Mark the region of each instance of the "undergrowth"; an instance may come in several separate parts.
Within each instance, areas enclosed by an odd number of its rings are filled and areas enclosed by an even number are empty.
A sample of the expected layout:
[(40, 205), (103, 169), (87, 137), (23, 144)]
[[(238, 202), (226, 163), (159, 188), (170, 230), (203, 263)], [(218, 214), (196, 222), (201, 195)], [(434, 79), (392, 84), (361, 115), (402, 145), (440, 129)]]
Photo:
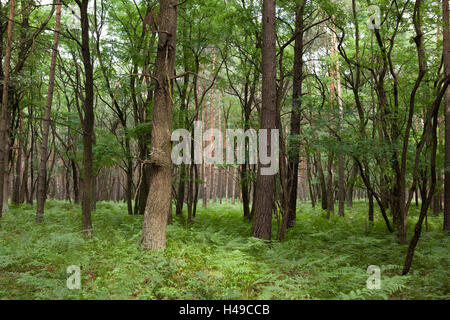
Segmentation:
[[(0, 299), (450, 299), (450, 238), (442, 232), (442, 217), (429, 217), (428, 231), (424, 231), (416, 251), (411, 274), (405, 277), (400, 276), (407, 247), (397, 243), (395, 235), (388, 233), (382, 219), (378, 219), (373, 226), (367, 225), (367, 205), (363, 202), (356, 202), (353, 208), (347, 209), (345, 218), (333, 216), (327, 220), (326, 214), (306, 203), (299, 204), (296, 227), (288, 231), (286, 240), (281, 243), (275, 241), (268, 245), (257, 239), (250, 237), (251, 225), (243, 220), (240, 206), (227, 204), (200, 209), (194, 223), (185, 227), (174, 216), (174, 224), (167, 227), (167, 249), (162, 252), (145, 251), (140, 246), (142, 216), (128, 216), (125, 204), (99, 203), (93, 217), (95, 237), (91, 240), (83, 240), (81, 232), (81, 208), (66, 202), (46, 201), (45, 222), (37, 225), (34, 218), (35, 208), (28, 205), (13, 207), (2, 217), (0, 232)], [(65, 272), (70, 265), (81, 266), (82, 290), (69, 290), (65, 284), (69, 275)], [(366, 289), (367, 269), (371, 264), (381, 267), (381, 290)], [(410, 233), (418, 217), (414, 207), (408, 220)]]

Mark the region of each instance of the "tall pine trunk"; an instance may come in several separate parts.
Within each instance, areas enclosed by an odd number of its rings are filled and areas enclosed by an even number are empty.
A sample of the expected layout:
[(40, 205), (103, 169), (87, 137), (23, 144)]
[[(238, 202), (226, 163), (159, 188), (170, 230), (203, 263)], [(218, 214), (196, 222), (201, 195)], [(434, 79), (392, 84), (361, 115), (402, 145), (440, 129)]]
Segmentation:
[[(261, 120), (261, 129), (268, 129), (268, 155), (271, 149), (271, 129), (276, 129), (276, 114), (277, 110), (276, 101), (276, 6), (276, 0), (263, 0), (263, 7), (262, 22), (263, 26), (262, 37), (262, 97)], [(261, 175), (262, 164), (260, 164), (256, 185), (255, 206), (255, 210), (252, 231), (252, 235), (257, 238), (267, 240), (271, 240), (272, 215), (272, 211), (274, 207), (275, 179), (274, 175)]]

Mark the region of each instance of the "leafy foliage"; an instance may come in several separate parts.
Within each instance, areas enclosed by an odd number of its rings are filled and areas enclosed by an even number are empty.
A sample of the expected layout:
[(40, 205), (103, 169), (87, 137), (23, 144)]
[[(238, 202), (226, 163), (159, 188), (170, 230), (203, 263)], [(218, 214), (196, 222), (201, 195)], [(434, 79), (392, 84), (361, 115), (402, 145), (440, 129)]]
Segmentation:
[[(450, 239), (442, 233), (440, 219), (429, 216), (429, 232), (425, 232), (417, 249), (412, 274), (407, 277), (399, 276), (406, 248), (396, 243), (394, 236), (386, 233), (383, 221), (377, 220), (373, 227), (368, 227), (365, 221), (367, 206), (362, 202), (356, 203), (345, 219), (338, 217), (324, 218), (320, 210), (311, 208), (309, 204), (300, 204), (296, 227), (288, 232), (286, 241), (268, 245), (257, 239), (249, 237), (251, 225), (243, 222), (240, 207), (227, 204), (200, 210), (193, 225), (183, 226), (175, 219), (175, 224), (168, 226), (168, 243), (165, 252), (144, 251), (140, 247), (142, 217), (127, 216), (125, 204), (99, 203), (94, 217), (95, 239), (83, 241), (79, 224), (80, 208), (67, 202), (47, 201), (45, 223), (38, 225), (34, 224), (34, 208), (27, 205), (13, 208), (4, 218), (0, 232), (0, 299), (248, 299), (449, 299), (450, 285)], [(72, 290), (66, 288), (67, 268), (71, 265), (81, 266), (82, 290)], [(370, 290), (365, 287), (369, 276), (366, 272), (368, 265), (379, 265), (381, 269), (381, 290)], [(413, 211), (410, 219), (416, 219), (417, 212)]]

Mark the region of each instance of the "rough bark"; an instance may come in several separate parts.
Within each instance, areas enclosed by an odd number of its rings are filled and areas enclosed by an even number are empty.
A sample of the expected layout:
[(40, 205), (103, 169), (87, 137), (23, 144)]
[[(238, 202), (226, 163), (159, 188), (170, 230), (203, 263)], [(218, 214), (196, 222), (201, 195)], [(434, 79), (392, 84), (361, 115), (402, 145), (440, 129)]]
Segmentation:
[[(262, 34), (263, 38), (262, 45), (262, 99), (261, 122), (261, 129), (268, 129), (268, 135), (270, 135), (271, 129), (276, 129), (276, 114), (277, 110), (276, 103), (276, 6), (276, 0), (263, 0), (263, 10), (262, 19), (263, 29)], [(270, 175), (262, 175), (259, 169), (256, 186), (255, 209), (252, 231), (252, 235), (257, 238), (267, 240), (271, 240), (272, 214), (274, 206), (275, 182), (275, 177)], [(270, 137), (268, 140), (268, 154), (271, 149)]]
[(142, 243), (146, 249), (157, 250), (166, 248), (166, 226), (171, 203), (172, 175), (171, 148), (172, 106), (173, 102), (172, 93), (172, 80), (169, 78), (174, 74), (176, 45), (177, 15), (177, 0), (160, 0), (160, 24), (155, 74), (156, 82), (154, 106), (153, 112), (152, 145), (150, 159), (152, 175), (144, 218)]
[(83, 130), (83, 172), (82, 195), (82, 227), (84, 236), (88, 237), (93, 235), (92, 223), (91, 218), (92, 205), (94, 190), (93, 157), (93, 151), (94, 119), (94, 89), (93, 68), (91, 60), (89, 41), (89, 27), (88, 6), (89, 0), (76, 0), (80, 8), (82, 37), (82, 55), (85, 72), (85, 94), (83, 107), (84, 111), (84, 116), (82, 124)]

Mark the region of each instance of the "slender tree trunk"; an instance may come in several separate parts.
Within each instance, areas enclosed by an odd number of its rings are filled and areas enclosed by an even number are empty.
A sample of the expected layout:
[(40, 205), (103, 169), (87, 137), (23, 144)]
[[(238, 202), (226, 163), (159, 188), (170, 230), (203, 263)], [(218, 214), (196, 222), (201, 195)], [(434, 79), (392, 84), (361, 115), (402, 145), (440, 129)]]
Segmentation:
[(133, 208), (132, 204), (133, 192), (133, 164), (131, 159), (127, 161), (126, 179), (126, 185), (127, 183), (126, 190), (126, 194), (127, 210), (129, 215), (133, 215)]
[(152, 177), (147, 205), (144, 218), (142, 243), (147, 249), (156, 250), (164, 249), (166, 246), (166, 229), (168, 216), (171, 204), (172, 173), (171, 150), (172, 106), (173, 102), (172, 91), (172, 83), (169, 79), (174, 73), (175, 64), (176, 42), (177, 18), (177, 0), (160, 0), (160, 28), (155, 70), (157, 82), (155, 90), (155, 96), (153, 112), (152, 143), (152, 149), (150, 159), (152, 173)]
[(29, 153), (26, 152), (26, 148), (25, 147), (23, 151), (25, 155), (23, 174), (22, 172), (22, 181), (20, 191), (19, 200), (19, 204), (23, 204), (27, 198), (28, 190), (28, 177), (29, 157)]
[(185, 196), (186, 182), (186, 166), (183, 162), (180, 167), (180, 173), (178, 189), (177, 193), (176, 210), (176, 216), (180, 217), (181, 220), (184, 221), (183, 210), (184, 200)]
[(94, 120), (94, 89), (93, 68), (91, 60), (89, 41), (89, 25), (88, 6), (89, 0), (82, 0), (79, 4), (80, 8), (82, 37), (82, 54), (85, 73), (85, 88), (84, 107), (83, 132), (83, 171), (82, 206), (82, 227), (84, 236), (88, 237), (93, 235), (92, 223), (91, 219), (92, 203), (95, 200), (93, 196), (94, 192), (93, 156)]
[(250, 203), (248, 185), (248, 178), (247, 163), (245, 163), (240, 166), (240, 181), (242, 193), (242, 200), (244, 215), (244, 219), (249, 220), (250, 220)]
[(36, 220), (38, 223), (42, 221), (44, 213), (44, 207), (47, 194), (47, 164), (48, 144), (48, 140), (50, 125), (51, 107), (52, 107), (55, 79), (56, 61), (58, 53), (58, 46), (60, 29), (61, 15), (61, 0), (58, 0), (56, 12), (56, 24), (54, 34), (54, 40), (52, 48), (52, 55), (47, 96), (43, 127), (39, 172), (37, 196), (37, 203)]
[[(423, 222), (426, 218), (429, 206), (432, 200), (433, 195), (435, 191), (436, 181), (436, 163), (437, 141), (437, 136), (436, 132), (437, 128), (437, 113), (434, 117), (434, 121), (432, 135), (432, 148), (430, 160), (431, 182), (429, 193), (427, 195), (426, 186), (428, 178), (424, 178), (423, 186), (421, 191), (422, 201), (418, 222), (416, 223), (413, 236), (409, 244), (402, 275), (407, 275), (410, 271), (414, 255), (415, 250), (421, 235)], [(444, 21), (448, 21), (448, 1), (444, 0), (443, 3), (447, 2), (447, 19), (444, 19)]]
[[(345, 213), (345, 170), (344, 155), (342, 151), (338, 149), (338, 196), (337, 194), (338, 200), (338, 215), (344, 217)], [(341, 79), (340, 70), (338, 62), (336, 62), (337, 87), (337, 97), (338, 101), (340, 122), (339, 123), (339, 129), (341, 129), (341, 124), (343, 121), (343, 103), (342, 98)]]
[(317, 169), (319, 177), (320, 182), (321, 200), (321, 205), (323, 210), (327, 210), (328, 208), (328, 195), (325, 177), (324, 175), (321, 157), (321, 153), (319, 149), (317, 151), (317, 159), (315, 159)]
[[(293, 102), (291, 116), (291, 135), (299, 135), (300, 133), (302, 98), (303, 70), (303, 44), (304, 22), (303, 23), (304, 8), (306, 3), (304, 0), (296, 12), (296, 29), (297, 35), (295, 40), (294, 59), (293, 95)], [(287, 182), (287, 189), (289, 193), (288, 206), (287, 228), (291, 228), (294, 226), (296, 217), (298, 178), (300, 156), (300, 142), (297, 136), (289, 149), (288, 155)]]
[[(443, 37), (443, 55), (445, 76), (450, 76), (450, 34), (449, 1), (443, 0), (442, 5), (443, 17), (442, 21)], [(450, 168), (450, 86), (448, 86), (444, 97), (445, 109), (445, 168)], [(446, 169), (444, 180), (444, 230), (450, 231), (450, 171)]]
[(194, 178), (194, 164), (189, 165), (189, 172), (188, 191), (188, 203), (187, 207), (188, 211), (188, 222), (189, 224), (192, 220), (193, 207), (194, 195), (194, 185), (195, 187)]
[(1, 219), (4, 208), (4, 201), (8, 196), (6, 191), (5, 193), (5, 178), (8, 174), (7, 164), (7, 155), (8, 151), (7, 140), (8, 125), (7, 121), (9, 88), (10, 66), (12, 46), (12, 38), (14, 19), (14, 7), (15, 3), (14, 0), (9, 0), (9, 16), (6, 49), (4, 61), (3, 89), (2, 100), (2, 105), (0, 123), (0, 217)]
[(236, 184), (235, 182), (237, 178), (235, 173), (236, 171), (235, 167), (232, 167), (231, 170), (231, 176), (232, 178), (230, 182), (231, 184), (231, 202), (234, 206), (235, 202)]
[(315, 197), (311, 180), (311, 166), (310, 155), (307, 155), (306, 158), (306, 163), (307, 169), (306, 167), (307, 177), (307, 183), (308, 185), (310, 198), (312, 207), (315, 208)]
[(368, 215), (369, 219), (369, 223), (372, 224), (374, 223), (374, 202), (372, 193), (369, 191), (367, 191), (368, 198), (369, 202), (369, 210)]
[(22, 173), (22, 163), (23, 145), (22, 130), (23, 124), (20, 106), (18, 111), (19, 113), (18, 118), (19, 116), (19, 135), (17, 138), (17, 155), (15, 173), (13, 189), (12, 202), (15, 204), (20, 204), (20, 196)]
[(351, 172), (347, 186), (346, 195), (345, 200), (346, 198), (347, 207), (351, 208), (353, 205), (353, 196), (355, 181), (357, 177), (358, 172), (358, 168), (356, 164), (354, 164), (351, 170)]
[(198, 182), (199, 176), (198, 166), (194, 164), (193, 166), (194, 168), (194, 178), (195, 184), (194, 182), (195, 190), (193, 204), (193, 206), (192, 217), (196, 217), (198, 203), (199, 193), (199, 186), (200, 186)]

